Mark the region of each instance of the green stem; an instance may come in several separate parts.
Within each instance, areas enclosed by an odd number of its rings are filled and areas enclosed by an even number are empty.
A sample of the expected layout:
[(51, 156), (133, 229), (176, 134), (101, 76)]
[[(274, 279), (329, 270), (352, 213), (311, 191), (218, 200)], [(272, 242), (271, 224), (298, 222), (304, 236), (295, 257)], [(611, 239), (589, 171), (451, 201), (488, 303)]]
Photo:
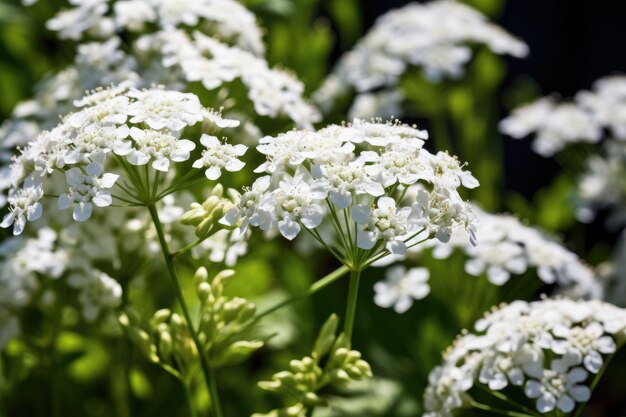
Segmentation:
[[(155, 204), (149, 204), (148, 208), (157, 233), (161, 249), (170, 279), (174, 287), (176, 296), (178, 300), (185, 318), (188, 324), (189, 330), (197, 350), (205, 380), (211, 396), (217, 396), (217, 392), (214, 393), (215, 385), (211, 380), (211, 374), (202, 344), (200, 342), (195, 329), (178, 279), (170, 252), (158, 214)], [(215, 417), (221, 417), (222, 413), (217, 407), (219, 407), (219, 401), (211, 405)]]
[(193, 399), (190, 388), (187, 384), (187, 382), (183, 382), (184, 391), (188, 407), (190, 417), (197, 417), (197, 416), (193, 402)]
[(215, 417), (223, 417), (223, 415), (221, 407), (217, 390), (217, 386), (215, 374), (214, 370), (211, 368), (209, 368), (209, 388), (211, 400), (211, 406), (215, 413)]
[(198, 238), (193, 242), (175, 252), (171, 253), (170, 255), (172, 258), (178, 256), (179, 256), (189, 251), (213, 235), (211, 234), (202, 238)]
[(347, 266), (342, 266), (314, 283), (310, 287), (306, 292), (289, 298), (261, 312), (254, 317), (253, 321), (255, 322), (268, 315), (296, 301), (304, 299), (317, 292), (334, 282), (346, 274), (349, 270)]
[(358, 295), (358, 291), (360, 279), (361, 270), (350, 270), (350, 280), (348, 297), (345, 316), (344, 321), (344, 332), (348, 340), (351, 341), (353, 332), (353, 329), (356, 312), (356, 307)]
[(534, 417), (528, 414), (505, 410), (500, 409), (492, 407), (488, 405), (472, 401), (471, 403), (472, 407), (493, 413), (505, 416), (514, 417)]
[(529, 415), (541, 417), (540, 414), (525, 406), (513, 400), (504, 394), (498, 391), (488, 389), (487, 387), (481, 384), (476, 384), (476, 386), (488, 394), (504, 402), (511, 404), (515, 406)]

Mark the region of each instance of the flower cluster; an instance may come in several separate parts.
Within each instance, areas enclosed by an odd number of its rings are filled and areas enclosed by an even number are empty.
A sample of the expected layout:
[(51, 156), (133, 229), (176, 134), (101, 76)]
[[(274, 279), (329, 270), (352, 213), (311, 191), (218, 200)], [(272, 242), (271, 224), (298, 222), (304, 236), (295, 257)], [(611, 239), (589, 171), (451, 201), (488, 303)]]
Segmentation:
[(436, 81), (444, 77), (459, 77), (463, 72), (463, 67), (472, 58), (471, 44), (484, 44), (496, 53), (524, 57), (528, 52), (528, 48), (523, 42), (513, 37), (501, 28), (491, 23), (479, 12), (466, 5), (450, 0), (439, 0), (426, 3), (412, 3), (404, 7), (392, 11), (379, 18), (372, 29), (361, 39), (354, 49), (343, 56), (334, 70), (314, 97), (322, 105), (332, 100), (350, 87), (360, 94), (383, 87), (396, 87), (400, 77), (412, 66), (421, 68), (428, 79)]
[(605, 143), (602, 154), (598, 155), (591, 155), (586, 162), (586, 170), (579, 179), (577, 194), (577, 216), (581, 221), (588, 222), (594, 219), (596, 211), (602, 209), (608, 209), (612, 210), (609, 221), (613, 225), (620, 226), (626, 224), (626, 142), (611, 140)]
[(88, 35), (98, 38), (105, 38), (122, 31), (139, 32), (144, 31), (147, 25), (155, 24), (163, 29), (181, 26), (195, 27), (202, 24), (209, 26), (221, 37), (225, 40), (235, 39), (236, 44), (256, 54), (262, 54), (264, 50), (260, 29), (257, 25), (255, 16), (240, 3), (233, 0), (90, 0), (69, 0), (73, 7), (60, 12), (47, 23), (48, 29), (59, 32), (60, 39), (80, 40)]
[[(468, 243), (468, 235), (461, 229), (455, 230), (449, 242), (445, 245), (433, 240), (416, 245), (410, 252), (418, 254), (431, 247), (434, 258), (447, 259), (455, 249), (460, 249), (466, 255), (465, 272), (474, 276), (485, 274), (493, 285), (503, 285), (510, 280), (512, 276), (524, 274), (530, 269), (536, 269), (538, 277), (545, 283), (557, 285), (559, 292), (577, 298), (602, 298), (602, 284), (591, 268), (578, 258), (578, 256), (538, 229), (525, 225), (515, 216), (504, 214), (490, 214), (477, 207), (473, 207), (478, 219), (476, 234), (480, 244), (475, 246)], [(394, 260), (390, 258), (381, 260), (378, 265), (382, 266)]]
[(73, 101), (83, 96), (86, 91), (90, 91), (104, 85), (123, 85), (135, 87), (141, 86), (143, 82), (137, 72), (138, 68), (138, 61), (121, 50), (121, 38), (113, 37), (106, 41), (100, 42), (92, 42), (79, 45), (73, 65), (39, 82), (35, 87), (35, 98), (19, 103), (15, 108), (11, 119), (8, 119), (0, 125), (0, 160), (8, 160), (12, 154), (12, 150), (19, 146), (25, 146), (42, 131), (51, 129), (58, 124), (60, 114), (66, 114), (74, 110)]
[(537, 153), (543, 156), (550, 156), (561, 150), (569, 144), (581, 142), (586, 143), (596, 143), (603, 138), (603, 129), (608, 129), (611, 136), (618, 140), (626, 140), (626, 77), (617, 75), (602, 78), (594, 83), (592, 91), (582, 91), (578, 93), (573, 101), (559, 103), (555, 97), (545, 97), (514, 110), (510, 116), (500, 122), (500, 131), (516, 139), (523, 138), (535, 132), (536, 136), (532, 146)]
[[(261, 177), (239, 197), (237, 206), (227, 212), (222, 222), (231, 226), (239, 224), (244, 231), (249, 224), (267, 232), (277, 228), (281, 235), (291, 241), (304, 229), (342, 261), (354, 267), (363, 267), (373, 255), (389, 254), (406, 254), (408, 247), (418, 235), (434, 236), (443, 241), (448, 241), (454, 228), (461, 227), (468, 231), (473, 242), (474, 218), (470, 205), (462, 200), (457, 190), (462, 185), (470, 189), (479, 184), (457, 159), (442, 151), (434, 155), (422, 147), (428, 133), (398, 122), (364, 121), (356, 119), (352, 124), (332, 125), (318, 131), (293, 130), (275, 137), (263, 137), (257, 150), (268, 157), (255, 171), (268, 174)], [(326, 218), (333, 225), (336, 235), (331, 238), (323, 238), (317, 229)], [(403, 198), (409, 188), (417, 188), (416, 197), (407, 201)]]
[[(196, 95), (157, 88), (142, 90), (115, 87), (96, 91), (75, 103), (79, 110), (64, 117), (60, 123), (50, 131), (44, 131), (27, 145), (12, 162), (9, 174), (11, 186), (9, 193), (10, 212), (4, 218), (0, 226), (5, 227), (13, 226), (13, 234), (21, 234), (27, 221), (33, 221), (41, 216), (42, 208), (40, 201), (44, 194), (44, 181), (59, 174), (65, 175), (65, 183), (58, 198), (58, 208), (73, 208), (74, 220), (84, 221), (91, 217), (93, 205), (100, 207), (111, 205), (113, 197), (111, 191), (120, 176), (106, 171), (108, 161), (113, 161), (130, 175), (134, 172), (135, 178), (129, 178), (137, 189), (138, 174), (134, 167), (149, 164), (158, 172), (168, 173), (171, 162), (187, 161), (196, 144), (189, 140), (180, 138), (183, 128), (205, 121), (220, 127), (237, 126), (237, 121), (224, 119), (217, 113), (202, 106)], [(230, 170), (241, 169), (242, 164), (233, 164), (233, 155), (242, 154), (241, 150), (234, 151), (232, 145), (202, 139), (206, 149), (197, 167), (207, 168), (207, 172), (224, 167)], [(213, 156), (207, 160), (206, 153)]]
[(341, 386), (353, 381), (357, 381), (372, 377), (371, 367), (365, 360), (361, 359), (361, 353), (355, 350), (351, 350), (349, 341), (345, 337), (343, 333), (337, 336), (338, 316), (332, 315), (322, 327), (318, 336), (311, 354), (299, 360), (290, 361), (288, 370), (276, 373), (272, 376), (272, 380), (259, 382), (260, 388), (285, 396), (291, 403), (281, 409), (272, 410), (271, 412), (262, 414), (256, 413), (251, 417), (277, 417), (282, 416), (305, 417), (310, 408), (326, 404), (325, 400), (317, 393), (327, 386)]
[(300, 127), (311, 128), (312, 124), (320, 120), (320, 115), (314, 107), (303, 99), (304, 86), (294, 75), (284, 70), (270, 68), (266, 60), (238, 47), (228, 45), (197, 31), (191, 36), (181, 30), (165, 30), (139, 38), (137, 46), (145, 53), (156, 51), (162, 55), (162, 63), (164, 68), (174, 68), (180, 70), (182, 78), (188, 82), (200, 82), (208, 90), (213, 90), (236, 79), (240, 79), (247, 88), (247, 94), (254, 107), (255, 112), (259, 115), (275, 118), (280, 115), (286, 115)]
[[(91, 266), (84, 254), (78, 249), (73, 248), (65, 242), (60, 243), (60, 236), (51, 228), (41, 228), (35, 237), (29, 238), (17, 237), (4, 241), (0, 246), (0, 322), (2, 326), (0, 333), (0, 348), (11, 339), (19, 334), (20, 328), (18, 318), (21, 310), (30, 306), (38, 306), (44, 309), (58, 302), (57, 295), (52, 289), (52, 283), (67, 278), (67, 285), (75, 290), (79, 307), (85, 320), (92, 322), (120, 304), (122, 292), (120, 285), (112, 278)], [(63, 301), (69, 304), (68, 299)]]
[(431, 372), (424, 396), (427, 417), (451, 416), (453, 410), (471, 405), (472, 401), (469, 391), (475, 386), (480, 385), (489, 390), (500, 391), (508, 387), (518, 387), (526, 397), (534, 402), (538, 413), (548, 413), (556, 409), (566, 413), (572, 412), (578, 403), (589, 401), (591, 391), (588, 382), (590, 375), (597, 375), (605, 365), (606, 356), (613, 353), (626, 335), (626, 312), (622, 309), (600, 301), (574, 301), (566, 299), (546, 299), (530, 303), (519, 301), (495, 309), (475, 324), (476, 333), (463, 333), (444, 355), (444, 363)]

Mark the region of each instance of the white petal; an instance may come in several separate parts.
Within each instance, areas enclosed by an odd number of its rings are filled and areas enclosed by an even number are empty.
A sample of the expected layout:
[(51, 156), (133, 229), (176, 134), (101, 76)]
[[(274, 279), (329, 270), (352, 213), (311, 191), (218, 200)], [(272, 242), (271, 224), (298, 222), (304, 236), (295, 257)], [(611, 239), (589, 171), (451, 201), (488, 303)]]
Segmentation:
[(329, 192), (330, 198), (334, 205), (341, 209), (347, 208), (352, 202), (352, 196), (349, 191), (343, 190), (330, 190)]
[(112, 204), (112, 198), (111, 194), (109, 190), (101, 190), (94, 196), (92, 200), (93, 204), (94, 204), (99, 207), (106, 207)]
[(245, 163), (237, 159), (230, 159), (226, 164), (224, 168), (228, 171), (231, 172), (236, 172), (241, 170), (245, 165)]
[(293, 240), (299, 233), (301, 229), (300, 225), (296, 222), (290, 219), (284, 219), (286, 220), (279, 221), (278, 224), (280, 234), (289, 240)]
[(570, 397), (566, 395), (565, 395), (560, 398), (559, 399), (557, 403), (557, 407), (564, 412), (568, 413), (574, 410), (575, 406), (575, 404), (574, 400)]
[(73, 217), (75, 221), (79, 222), (83, 222), (87, 220), (91, 217), (92, 211), (92, 204), (88, 202), (82, 202), (75, 205), (73, 212)]
[(37, 202), (32, 205), (28, 215), (27, 217), (29, 221), (34, 221), (40, 218), (42, 214), (42, 205), (38, 202)]
[(217, 137), (211, 135), (205, 134), (203, 134), (200, 140), (201, 144), (207, 148), (211, 148), (217, 146), (219, 146), (221, 143)]
[(144, 165), (148, 163), (150, 159), (150, 156), (146, 154), (135, 149), (130, 149), (132, 150), (128, 153), (127, 158), (128, 162), (133, 165)]
[(221, 175), (221, 171), (219, 167), (213, 166), (205, 170), (205, 174), (208, 179), (210, 180), (214, 180), (218, 179)]
[(554, 396), (548, 393), (544, 393), (538, 398), (536, 406), (537, 410), (541, 413), (546, 413), (551, 411), (555, 408), (556, 400)]
[(5, 228), (7, 228), (11, 226), (14, 222), (16, 216), (16, 212), (14, 211), (9, 213), (4, 216), (2, 222), (0, 223), (0, 227)]
[(167, 172), (169, 171), (170, 163), (169, 159), (165, 158), (166, 157), (162, 157), (154, 160), (151, 165), (153, 168), (162, 172)]
[(120, 176), (115, 174), (109, 173), (105, 173), (102, 177), (99, 182), (100, 187), (103, 188), (112, 188), (119, 177)]
[(541, 390), (542, 386), (541, 386), (540, 382), (539, 382), (535, 380), (529, 380), (526, 384), (524, 390), (525, 393), (528, 398), (538, 398), (541, 394)]
[(321, 223), (323, 219), (323, 210), (321, 206), (317, 205), (313, 205), (306, 208), (302, 211), (301, 217), (301, 221), (303, 225), (309, 229), (317, 228)]
[(393, 198), (389, 197), (381, 197), (378, 201), (377, 205), (379, 209), (388, 210), (395, 210), (396, 206), (395, 201)]
[(102, 166), (97, 163), (93, 162), (89, 164), (88, 164), (86, 168), (86, 172), (89, 176), (93, 176), (98, 177), (102, 174), (103, 170)]

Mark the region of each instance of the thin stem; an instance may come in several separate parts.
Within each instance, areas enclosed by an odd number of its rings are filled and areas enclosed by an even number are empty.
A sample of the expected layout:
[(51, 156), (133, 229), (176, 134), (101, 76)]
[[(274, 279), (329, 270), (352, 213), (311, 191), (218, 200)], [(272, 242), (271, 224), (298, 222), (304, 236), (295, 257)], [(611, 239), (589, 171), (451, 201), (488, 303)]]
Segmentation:
[[(173, 262), (158, 214), (155, 204), (149, 204), (148, 208), (157, 233), (161, 249), (170, 279), (174, 287), (176, 296), (178, 300), (185, 318), (188, 324), (189, 330), (197, 350), (205, 380), (211, 396), (217, 396), (216, 391), (214, 394), (215, 384), (211, 380), (211, 375), (210, 370), (202, 345), (199, 340), (180, 286)], [(216, 407), (219, 407), (219, 402), (212, 404), (212, 410), (216, 417), (221, 417), (221, 411)]]
[(533, 416), (537, 416), (541, 417), (540, 414), (525, 406), (513, 400), (504, 394), (498, 391), (489, 390), (488, 388), (481, 384), (475, 384), (479, 388), (490, 395), (503, 401), (511, 404), (515, 406), (521, 410)]
[(472, 401), (471, 403), (472, 407), (490, 412), (496, 414), (512, 417), (534, 417), (528, 414), (505, 410), (492, 407), (488, 405)]
[(353, 329), (356, 312), (356, 308), (360, 278), (361, 270), (350, 270), (350, 277), (349, 290), (344, 323), (344, 332), (349, 342), (352, 339)]
[(216, 417), (223, 417), (223, 415), (221, 407), (217, 390), (217, 386), (215, 374), (214, 370), (211, 368), (209, 368), (209, 388), (211, 400), (211, 406), (214, 411)]
[(206, 237), (196, 239), (195, 241), (189, 244), (175, 252), (171, 253), (170, 256), (173, 257), (179, 256), (189, 251), (210, 237), (213, 234), (205, 236)]
[(184, 383), (183, 381), (183, 385), (186, 399), (188, 407), (190, 417), (197, 417), (193, 402), (193, 399), (190, 388), (185, 381)]
[(346, 274), (349, 270), (347, 266), (342, 266), (324, 277), (313, 283), (305, 293), (294, 296), (287, 299), (261, 312), (254, 317), (255, 322), (268, 315), (298, 300), (304, 299), (328, 286)]

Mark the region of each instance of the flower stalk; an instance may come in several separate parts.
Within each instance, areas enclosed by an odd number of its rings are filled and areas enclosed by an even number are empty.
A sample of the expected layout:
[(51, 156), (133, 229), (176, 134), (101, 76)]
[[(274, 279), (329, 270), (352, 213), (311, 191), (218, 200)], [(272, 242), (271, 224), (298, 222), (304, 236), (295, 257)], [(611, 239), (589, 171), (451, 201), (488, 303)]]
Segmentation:
[(187, 321), (190, 333), (192, 337), (197, 350), (204, 378), (212, 400), (211, 403), (212, 412), (215, 417), (222, 417), (215, 379), (212, 373), (195, 329), (178, 279), (170, 252), (159, 217), (155, 204), (148, 204), (148, 209), (155, 227), (164, 259), (170, 279), (175, 289), (175, 293), (186, 321)]
[(356, 308), (358, 297), (358, 292), (361, 270), (350, 270), (350, 276), (349, 289), (346, 309), (344, 323), (344, 332), (348, 341), (351, 341), (353, 332), (353, 329), (356, 312)]

